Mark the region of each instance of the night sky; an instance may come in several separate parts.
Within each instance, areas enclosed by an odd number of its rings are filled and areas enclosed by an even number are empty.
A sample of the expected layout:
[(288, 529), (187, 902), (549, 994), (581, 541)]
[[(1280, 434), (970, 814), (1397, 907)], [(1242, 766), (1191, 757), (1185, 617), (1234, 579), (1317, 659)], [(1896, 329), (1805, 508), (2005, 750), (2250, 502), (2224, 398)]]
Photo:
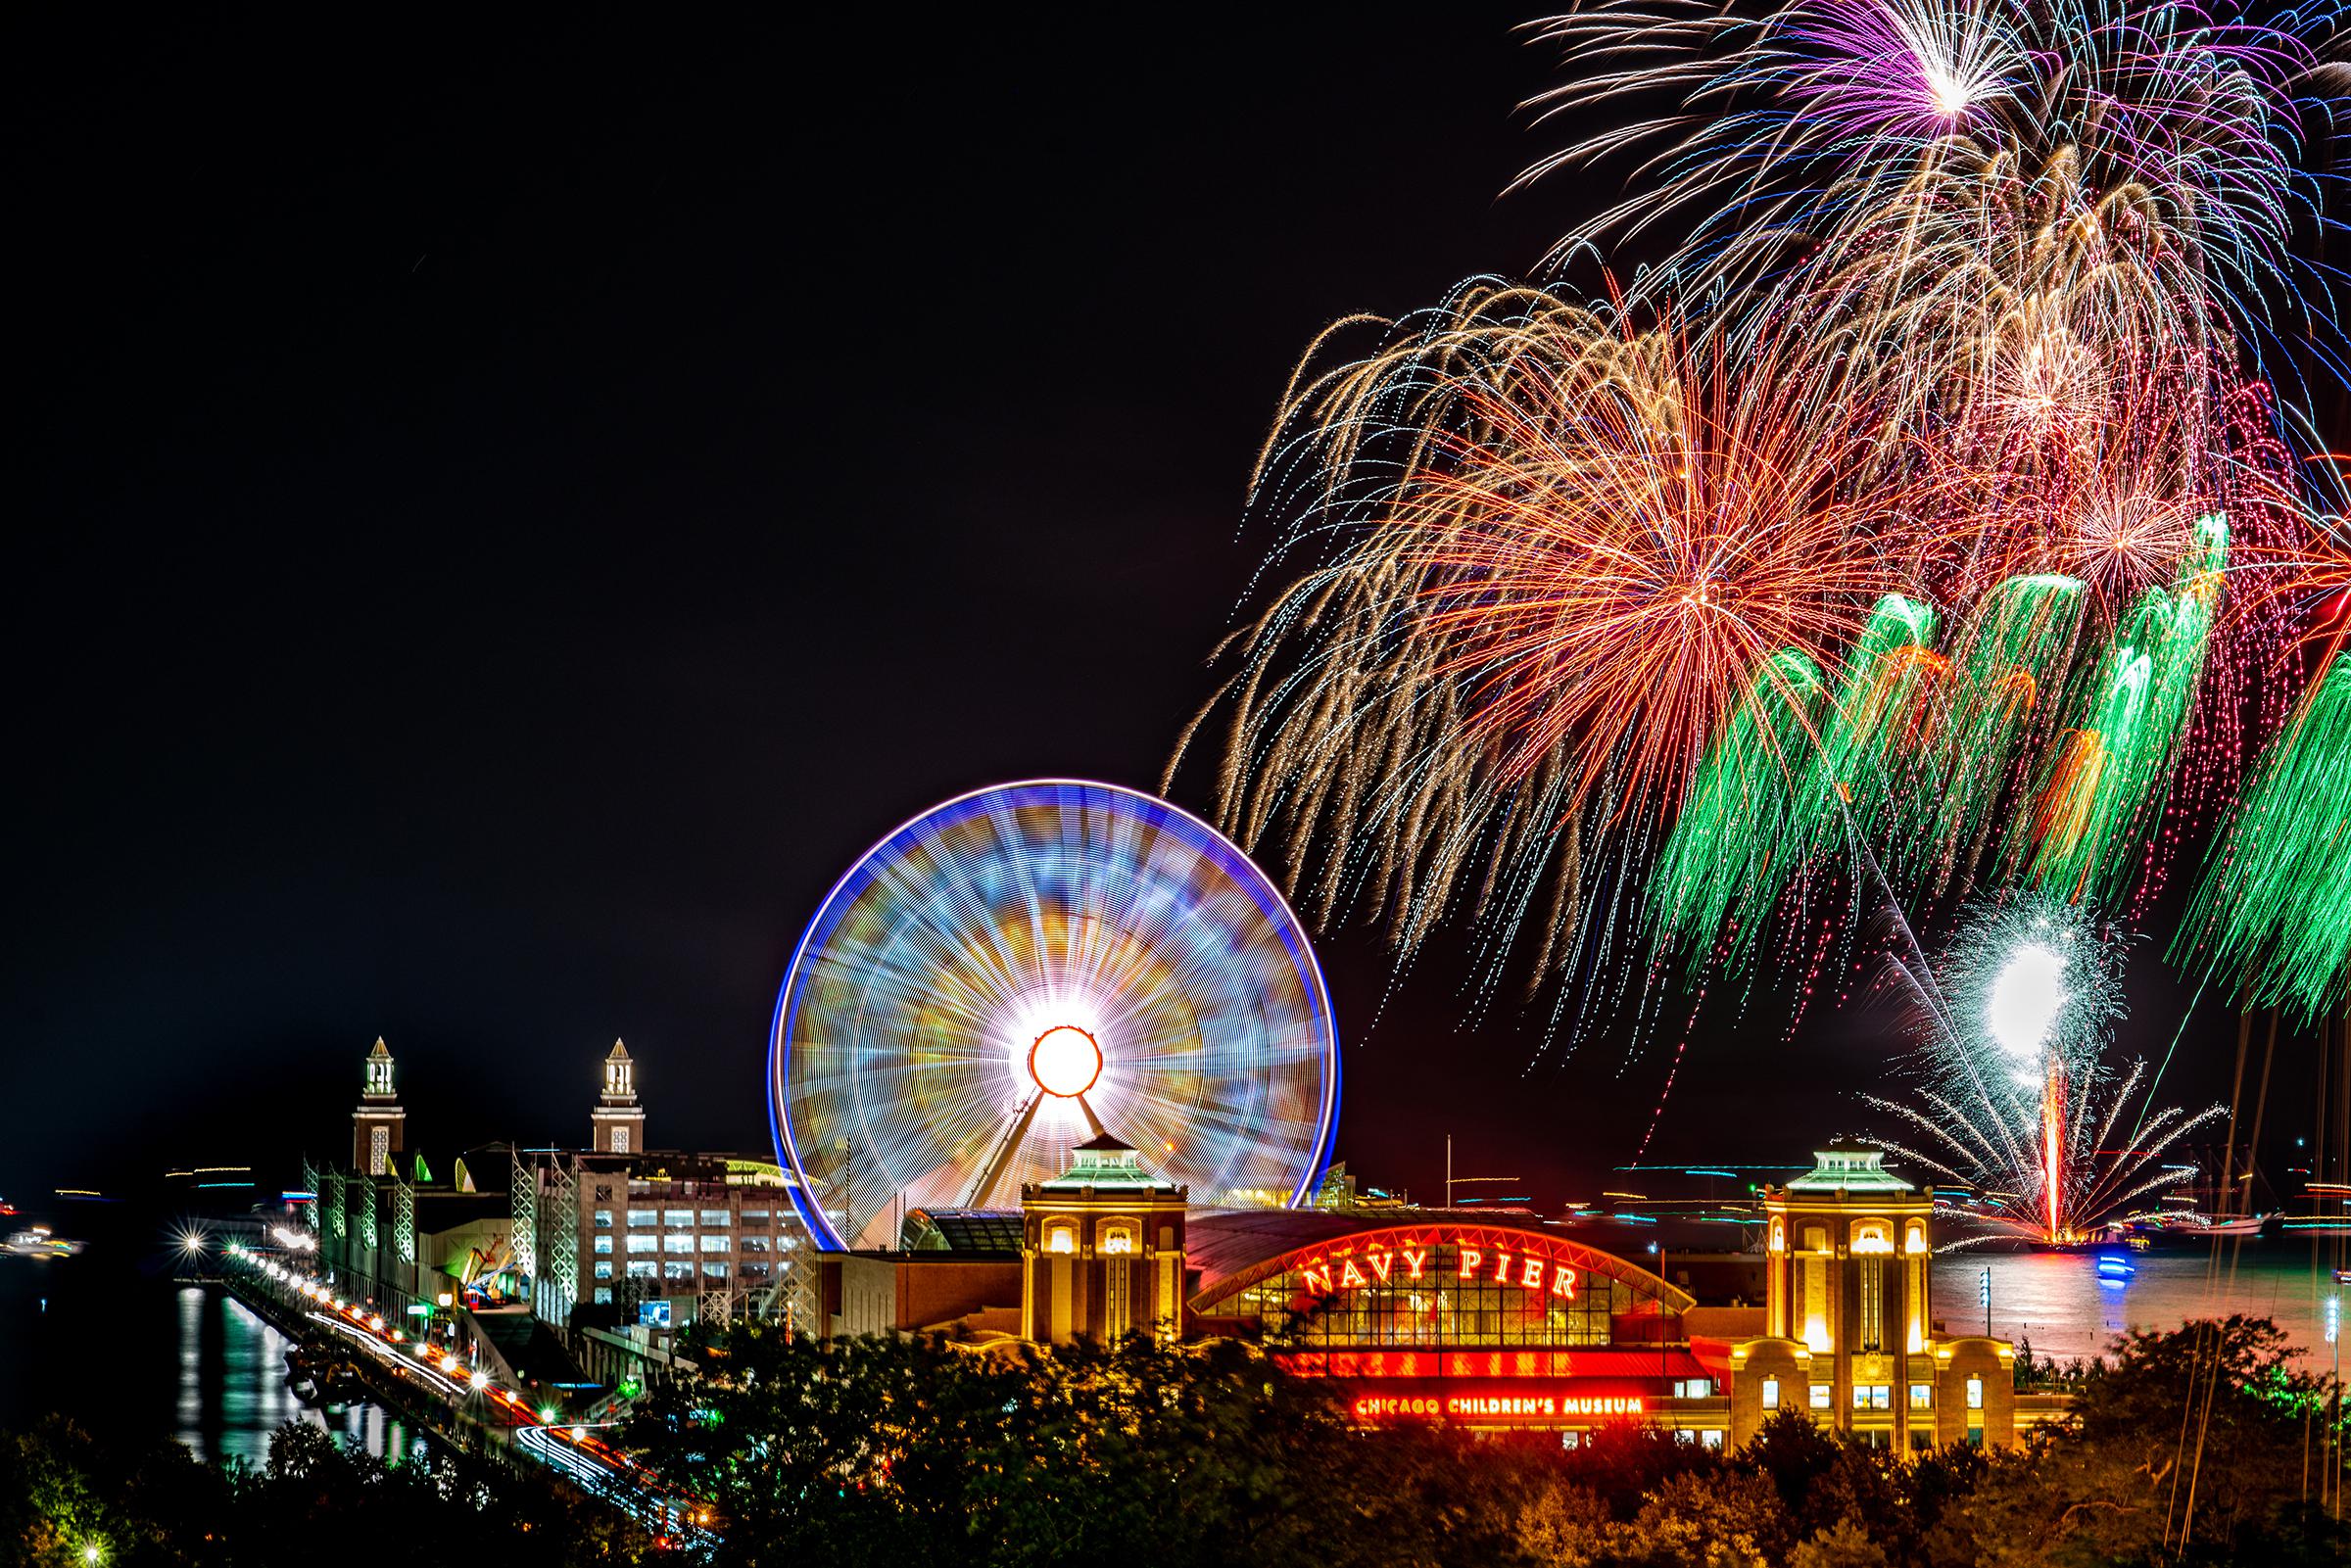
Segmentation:
[[(1247, 470), (1295, 355), (1333, 316), (1422, 306), (1470, 272), (1529, 273), (1559, 231), (1613, 187), (1495, 194), (1559, 136), (1512, 111), (1547, 75), (1506, 8), (1427, 7), (1406, 20), (1268, 6), (1218, 21), (1177, 12), (1035, 23), (985, 13), (717, 29), (640, 12), (624, 24), (216, 22), (132, 30), (67, 7), (12, 18), (10, 591), (3, 624), (14, 687), (5, 970), (0, 970), (0, 1194), (146, 1181), (172, 1161), (288, 1165), (301, 1150), (345, 1151), (362, 1053), (382, 1033), (400, 1058), (411, 1141), (436, 1158), (491, 1138), (582, 1141), (602, 1051), (629, 1039), (658, 1145), (764, 1150), (764, 1032), (791, 947), (827, 887), (871, 840), (939, 797), (1006, 779), (1075, 773), (1152, 788), (1268, 537), (1238, 530)], [(1338, 1152), (1362, 1174), (1435, 1197), (1448, 1130), (1464, 1171), (1522, 1174), (1539, 1203), (1582, 1196), (1640, 1143), (1677, 1037), (1627, 1063), (1620, 1040), (1532, 1067), (1541, 1031), (1506, 1019), (1469, 1036), (1442, 955), (1381, 1008), (1390, 969), (1370, 933), (1325, 934), (1349, 1073)], [(1695, 1037), (1650, 1158), (1789, 1161), (1857, 1118), (1899, 1026), (1885, 1009), (1821, 1009), (1787, 1042), (1785, 1002), (1766, 999)], [(2209, 1004), (2183, 1044), (2166, 1098), (2227, 1095), (2235, 1020)], [(2147, 943), (2124, 1048), (2161, 1054), (2180, 1002)], [(2309, 1048), (2289, 1041), (2270, 1104), (2292, 1107)]]

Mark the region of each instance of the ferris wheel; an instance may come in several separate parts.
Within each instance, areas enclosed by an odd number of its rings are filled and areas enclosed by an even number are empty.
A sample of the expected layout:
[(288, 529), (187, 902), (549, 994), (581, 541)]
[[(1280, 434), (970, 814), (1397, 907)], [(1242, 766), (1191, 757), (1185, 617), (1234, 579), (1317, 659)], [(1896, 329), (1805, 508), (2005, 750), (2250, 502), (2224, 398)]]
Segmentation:
[(1327, 1160), (1338, 1106), (1339, 1063), (1327, 993), (1304, 929), (1276, 888), (1239, 849), (1202, 821), (1153, 796), (1098, 782), (1048, 780), (1004, 784), (949, 800), (897, 829), (860, 858), (828, 895), (797, 945), (771, 1029), (770, 1094), (779, 1157), (797, 1178), (793, 1198), (812, 1236), (825, 1249), (895, 1244), (895, 1215), (910, 1208), (984, 1209), (1017, 1200), (1019, 1185), (1056, 1173), (1073, 1144), (1107, 1130), (1137, 1149), (1143, 1164), (1207, 1206), (1298, 1204)]

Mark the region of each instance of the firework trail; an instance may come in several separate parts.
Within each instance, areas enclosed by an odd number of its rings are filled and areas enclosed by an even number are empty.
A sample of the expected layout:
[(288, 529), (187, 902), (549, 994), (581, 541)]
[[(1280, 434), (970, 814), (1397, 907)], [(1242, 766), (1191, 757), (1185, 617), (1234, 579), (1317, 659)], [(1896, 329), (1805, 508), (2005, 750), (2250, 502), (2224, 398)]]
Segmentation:
[(2263, 759), (2198, 888), (2172, 954), (2231, 983), (2248, 1007), (2285, 1007), (2306, 1023), (2342, 1006), (2351, 964), (2351, 666), (2338, 659), (2329, 665), (2301, 709)]
[(1923, 1039), (1917, 1062), (1922, 1081), (1908, 1101), (1865, 1095), (1868, 1104), (1897, 1118), (1898, 1138), (1884, 1142), (1934, 1171), (1978, 1189), (1983, 1209), (1968, 1213), (1989, 1226), (1980, 1241), (2019, 1235), (2058, 1245), (2087, 1239), (2135, 1204), (2189, 1172), (2157, 1163), (2182, 1138), (2224, 1113), (2218, 1105), (2193, 1114), (2168, 1107), (2143, 1116), (2135, 1133), (2120, 1133), (2121, 1120), (2140, 1095), (2143, 1062), (2114, 1073), (2102, 1064), (2103, 1044), (2121, 1010), (2119, 942), (2103, 932), (2084, 906), (2039, 893), (1973, 910), (1943, 957), (1931, 971), (1903, 970), (1921, 1004)]

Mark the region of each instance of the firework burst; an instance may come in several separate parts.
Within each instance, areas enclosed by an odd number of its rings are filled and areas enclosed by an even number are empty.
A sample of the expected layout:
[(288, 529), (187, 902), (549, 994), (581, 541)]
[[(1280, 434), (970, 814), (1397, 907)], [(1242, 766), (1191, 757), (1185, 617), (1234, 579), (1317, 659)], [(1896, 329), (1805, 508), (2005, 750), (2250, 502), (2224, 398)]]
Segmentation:
[(1444, 920), (1471, 925), (1482, 1004), (1514, 963), (1585, 1022), (1631, 995), (1637, 1044), (1671, 970), (1703, 994), (1717, 979), (1847, 963), (1873, 910), (1901, 940), (2002, 887), (2143, 914), (2180, 844), (2226, 800), (2250, 738), (2285, 718), (2275, 667), (2341, 558), (2308, 499), (2302, 417), (2256, 376), (2259, 336), (2294, 310), (2324, 320), (2329, 300), (2291, 246), (2323, 228), (2301, 127), (2331, 101), (2315, 20), (2294, 12), (2268, 23), (2122, 5), (1799, 0), (1755, 18), (1663, 0), (1646, 10), (1595, 9), (1539, 27), (1575, 78), (1540, 106), (1559, 113), (1669, 101), (1529, 173), (1646, 149), (1646, 189), (1571, 234), (1571, 249), (1697, 214), (1667, 260), (1598, 303), (1482, 278), (1400, 323), (1350, 317), (1309, 348), (1261, 454), (1250, 509), (1279, 531), (1260, 600), (1224, 650), (1230, 676), (1176, 751), (1213, 756), (1221, 819), (1246, 846), (1271, 848), (1320, 920), (1377, 908), (1406, 961)]
[(1974, 912), (1934, 969), (1903, 968), (1921, 1012), (1920, 1084), (1910, 1100), (1864, 1096), (1868, 1104), (1896, 1118), (1902, 1138), (1884, 1141), (1941, 1175), (1975, 1187), (1999, 1217), (1981, 1239), (2020, 1235), (2055, 1245), (2087, 1239), (2135, 1203), (2187, 1173), (2159, 1164), (2161, 1154), (2223, 1113), (2218, 1106), (2193, 1114), (2170, 1107), (2145, 1115), (2134, 1132), (2122, 1120), (2142, 1096), (2143, 1063), (2113, 1073), (2101, 1061), (2106, 1039), (2121, 1011), (2119, 943), (2080, 905), (2033, 894)]

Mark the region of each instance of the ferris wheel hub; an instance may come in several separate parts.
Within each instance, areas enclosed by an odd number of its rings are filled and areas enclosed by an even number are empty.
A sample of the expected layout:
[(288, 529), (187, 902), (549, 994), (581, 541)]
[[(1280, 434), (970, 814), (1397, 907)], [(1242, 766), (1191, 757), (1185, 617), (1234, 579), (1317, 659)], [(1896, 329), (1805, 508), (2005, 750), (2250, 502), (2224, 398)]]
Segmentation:
[(1028, 1055), (1028, 1070), (1033, 1082), (1045, 1094), (1061, 1098), (1076, 1098), (1084, 1094), (1099, 1078), (1104, 1059), (1099, 1043), (1090, 1032), (1074, 1024), (1056, 1024), (1037, 1035)]

